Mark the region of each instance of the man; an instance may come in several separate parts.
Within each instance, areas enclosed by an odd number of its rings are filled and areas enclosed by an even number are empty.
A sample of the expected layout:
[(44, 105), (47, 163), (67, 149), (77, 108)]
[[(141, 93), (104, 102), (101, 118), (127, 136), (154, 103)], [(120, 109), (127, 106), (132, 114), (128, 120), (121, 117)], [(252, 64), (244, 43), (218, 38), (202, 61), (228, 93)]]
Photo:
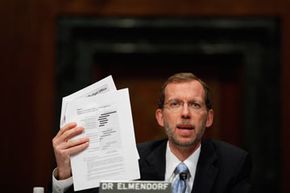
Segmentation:
[[(245, 193), (250, 192), (250, 185), (249, 181), (251, 166), (248, 154), (244, 151), (236, 147), (220, 141), (202, 140), (203, 135), (207, 127), (209, 127), (213, 124), (214, 115), (209, 94), (209, 89), (205, 83), (197, 77), (191, 73), (179, 73), (170, 77), (165, 83), (162, 89), (159, 104), (155, 114), (158, 124), (165, 129), (168, 139), (144, 143), (137, 145), (140, 157), (139, 163), (141, 176), (141, 180), (168, 180), (172, 182), (174, 187), (181, 188), (183, 192), (202, 193)], [(57, 164), (57, 168), (53, 171), (53, 192), (60, 192), (66, 191), (73, 192), (69, 156), (82, 151), (88, 147), (89, 139), (85, 138), (74, 140), (69, 140), (73, 137), (81, 133), (84, 128), (77, 127), (75, 123), (70, 123), (61, 128), (53, 140), (53, 145)], [(97, 192), (97, 189), (84, 190), (84, 192)], [(175, 172), (181, 170), (179, 174)], [(174, 189), (174, 193), (178, 191)]]

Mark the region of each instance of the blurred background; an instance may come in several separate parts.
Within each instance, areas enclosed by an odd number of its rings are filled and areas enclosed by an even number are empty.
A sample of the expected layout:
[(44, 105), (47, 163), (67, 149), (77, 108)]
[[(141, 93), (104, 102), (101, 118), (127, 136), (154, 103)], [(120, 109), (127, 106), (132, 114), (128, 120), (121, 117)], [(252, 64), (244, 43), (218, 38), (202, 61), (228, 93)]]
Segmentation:
[(250, 152), (254, 164), (252, 178), (254, 193), (289, 193), (290, 167), (290, 115), (290, 2), (286, 0), (270, 0), (263, 2), (256, 0), (233, 1), (221, 0), (200, 1), (196, 0), (32, 0), (11, 0), (0, 2), (1, 26), (0, 34), (1, 42), (0, 73), (1, 87), (1, 192), (12, 193), (31, 193), (33, 186), (48, 186), (52, 171), (55, 166), (51, 141), (58, 130), (61, 98), (95, 82), (111, 74), (118, 89), (129, 87), (136, 138), (137, 143), (164, 137), (163, 131), (155, 122), (154, 113), (158, 99), (160, 86), (166, 78), (174, 73), (188, 71), (192, 72), (207, 82), (212, 89), (215, 114), (215, 124), (207, 131), (206, 136), (223, 140), (241, 147)]

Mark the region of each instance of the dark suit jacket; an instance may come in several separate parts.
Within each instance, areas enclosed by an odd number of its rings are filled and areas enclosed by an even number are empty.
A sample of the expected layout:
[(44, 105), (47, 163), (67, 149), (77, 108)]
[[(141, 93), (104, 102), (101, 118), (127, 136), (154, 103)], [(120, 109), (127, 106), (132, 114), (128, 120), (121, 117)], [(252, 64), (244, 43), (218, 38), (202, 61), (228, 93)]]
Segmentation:
[[(196, 171), (195, 179), (192, 190), (192, 193), (250, 193), (250, 178), (251, 164), (248, 153), (238, 148), (224, 142), (218, 141), (208, 140), (202, 142), (200, 155)], [(149, 142), (137, 145), (140, 157), (139, 163), (140, 167), (141, 180), (164, 180), (165, 172), (165, 159), (167, 139)], [(98, 192), (98, 189), (92, 189), (79, 192), (88, 193)], [(73, 192), (72, 186), (67, 192)]]

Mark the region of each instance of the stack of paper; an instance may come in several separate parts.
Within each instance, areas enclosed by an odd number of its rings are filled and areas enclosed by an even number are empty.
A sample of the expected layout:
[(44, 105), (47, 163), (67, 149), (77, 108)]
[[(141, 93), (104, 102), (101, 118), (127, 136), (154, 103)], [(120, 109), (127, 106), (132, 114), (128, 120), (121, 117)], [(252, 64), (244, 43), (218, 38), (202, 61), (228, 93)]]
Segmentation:
[(139, 157), (136, 146), (132, 116), (128, 89), (117, 90), (111, 76), (106, 78), (75, 93), (63, 98), (62, 105), (60, 126), (70, 122), (75, 122), (80, 126), (86, 128), (84, 132), (75, 138), (89, 136), (89, 147), (82, 152), (71, 157), (71, 162), (74, 186), (75, 191), (96, 187), (99, 187), (100, 181), (105, 180), (130, 180), (139, 179), (140, 175), (138, 161)]

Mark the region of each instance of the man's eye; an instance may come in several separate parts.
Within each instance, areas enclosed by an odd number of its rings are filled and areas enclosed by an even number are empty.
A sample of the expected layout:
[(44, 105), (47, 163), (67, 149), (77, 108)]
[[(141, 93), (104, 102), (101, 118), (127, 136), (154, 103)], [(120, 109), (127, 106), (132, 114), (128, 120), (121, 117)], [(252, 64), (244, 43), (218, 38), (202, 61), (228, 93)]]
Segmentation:
[(192, 103), (189, 105), (193, 108), (197, 109), (201, 108), (201, 105), (198, 103)]
[(170, 107), (175, 108), (180, 106), (180, 103), (178, 102), (171, 102), (170, 105)]

